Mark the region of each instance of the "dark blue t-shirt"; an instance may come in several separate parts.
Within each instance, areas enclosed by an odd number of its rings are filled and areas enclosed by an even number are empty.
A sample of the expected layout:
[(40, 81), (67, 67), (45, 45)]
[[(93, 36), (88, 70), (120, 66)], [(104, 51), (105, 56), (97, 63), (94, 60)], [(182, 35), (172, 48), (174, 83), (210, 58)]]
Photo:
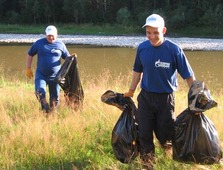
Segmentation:
[(149, 92), (162, 93), (170, 93), (177, 90), (177, 73), (179, 73), (183, 79), (189, 78), (189, 77), (194, 75), (193, 71), (182, 49), (176, 44), (169, 40), (165, 39), (161, 45), (156, 47), (151, 45), (149, 40), (145, 41), (138, 46), (137, 52), (133, 70), (137, 72), (143, 73), (142, 78), (141, 84), (141, 88)]
[(61, 57), (64, 59), (68, 56), (70, 55), (65, 45), (62, 41), (58, 40), (52, 43), (49, 43), (46, 38), (42, 38), (42, 39), (37, 40), (31, 47), (28, 52), (28, 55), (33, 56), (35, 56), (37, 53), (38, 58), (37, 59), (37, 72), (45, 76), (48, 76), (55, 77), (61, 66)]

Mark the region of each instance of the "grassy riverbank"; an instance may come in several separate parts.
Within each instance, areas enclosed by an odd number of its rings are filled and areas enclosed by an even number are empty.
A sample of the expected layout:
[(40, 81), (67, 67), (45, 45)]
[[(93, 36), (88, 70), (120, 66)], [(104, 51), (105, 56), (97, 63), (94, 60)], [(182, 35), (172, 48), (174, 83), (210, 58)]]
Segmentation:
[[(145, 35), (145, 29), (142, 29), (141, 26), (125, 26), (114, 24), (115, 25), (107, 24), (100, 25), (86, 24), (81, 25), (69, 24), (54, 24), (57, 26), (59, 34), (67, 34), (88, 35)], [(213, 29), (211, 28), (204, 27), (200, 28), (193, 27), (193, 26), (182, 29), (181, 30), (177, 29), (169, 28), (167, 25), (167, 35), (170, 37), (182, 37), (187, 36), (185, 37), (215, 38), (223, 38), (223, 30), (218, 30), (217, 32), (213, 33)], [(6, 33), (27, 34), (43, 34), (44, 30), (47, 25), (26, 25), (0, 24), (0, 33)]]
[[(131, 27), (132, 26), (126, 27), (119, 25), (113, 25), (113, 26), (108, 24), (103, 26), (87, 24), (81, 25), (66, 24), (60, 25), (62, 24), (55, 24), (58, 29), (58, 33), (61, 34), (69, 34), (98, 35), (128, 35), (141, 34), (145, 32), (139, 28)], [(26, 34), (43, 34), (44, 30), (47, 25), (10, 25), (0, 24), (0, 33), (7, 33)]]
[[(132, 164), (126, 165), (121, 163), (115, 159), (111, 145), (111, 132), (113, 127), (121, 113), (116, 107), (107, 105), (100, 101), (100, 97), (106, 90), (110, 89), (119, 92), (123, 92), (127, 90), (129, 86), (130, 75), (117, 77), (116, 79), (111, 79), (109, 73), (90, 80), (82, 77), (83, 86), (85, 93), (85, 97), (83, 109), (76, 112), (67, 106), (64, 101), (63, 95), (61, 92), (61, 104), (59, 109), (47, 118), (44, 115), (39, 109), (39, 105), (35, 97), (33, 90), (33, 84), (31, 80), (24, 81), (18, 80), (16, 75), (7, 81), (1, 73), (0, 86), (0, 91), (1, 95), (0, 102), (0, 134), (1, 138), (0, 157), (0, 169), (11, 170), (34, 169), (77, 170), (88, 169), (127, 170), (131, 169), (134, 170), (141, 167), (139, 159), (136, 159)], [(218, 165), (203, 166), (192, 164), (185, 164), (177, 162), (169, 158), (163, 156), (163, 152), (157, 143), (156, 155), (158, 159), (157, 161), (156, 170), (168, 170), (172, 169), (179, 170), (199, 170), (203, 168), (217, 170), (223, 168)], [(213, 91), (213, 96), (219, 103), (219, 107), (211, 109), (205, 113), (214, 123), (219, 133), (220, 139), (223, 140), (223, 132), (222, 115), (223, 107), (221, 102), (223, 95)], [(187, 87), (181, 82), (182, 86), (176, 94), (176, 113), (178, 114), (186, 108), (187, 104)], [(136, 101), (136, 96), (133, 97), (134, 101)]]

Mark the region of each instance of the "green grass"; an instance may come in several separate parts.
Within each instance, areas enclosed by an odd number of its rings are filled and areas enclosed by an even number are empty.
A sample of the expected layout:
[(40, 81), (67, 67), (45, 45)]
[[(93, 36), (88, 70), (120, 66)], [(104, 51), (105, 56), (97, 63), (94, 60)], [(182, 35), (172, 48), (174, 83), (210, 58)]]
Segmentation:
[[(82, 77), (83, 86), (85, 94), (83, 109), (76, 111), (66, 105), (62, 91), (61, 98), (60, 108), (47, 118), (40, 109), (39, 104), (34, 94), (32, 81), (29, 80), (25, 81), (20, 81), (16, 76), (7, 81), (1, 73), (0, 86), (0, 91), (1, 95), (0, 102), (0, 136), (1, 140), (0, 153), (0, 169), (7, 170), (25, 170), (29, 169), (48, 170), (72, 170), (76, 169), (81, 170), (93, 169), (100, 170), (130, 170), (141, 169), (140, 159), (136, 158), (131, 164), (123, 164), (115, 158), (111, 145), (111, 133), (115, 123), (120, 115), (121, 111), (115, 107), (107, 105), (101, 102), (100, 97), (105, 91), (110, 89), (119, 92), (125, 92), (129, 87), (131, 74), (126, 75), (111, 80), (110, 76), (105, 74), (89, 80)], [(168, 157), (164, 156), (163, 151), (156, 142), (156, 155), (157, 159), (156, 170), (198, 170), (203, 169), (220, 170), (222, 167), (216, 164), (203, 166), (195, 164), (187, 164), (178, 162)], [(219, 102), (219, 107), (211, 110), (206, 113), (214, 123), (220, 135), (220, 139), (223, 139), (223, 126), (220, 117), (222, 113), (222, 104)], [(179, 82), (182, 86), (176, 94), (176, 114), (184, 110), (187, 104), (186, 96), (187, 96), (185, 83)], [(217, 101), (221, 101), (223, 94), (218, 94), (214, 92), (214, 97)], [(136, 101), (137, 94), (132, 100)], [(138, 88), (136, 94), (140, 91)]]
[(210, 27), (202, 27), (188, 26), (188, 27), (175, 30), (171, 29), (173, 28), (169, 28), (167, 29), (167, 33), (170, 33), (170, 36), (175, 37), (187, 37), (204, 38), (215, 38), (222, 39), (223, 37), (223, 30), (221, 29), (214, 28)]
[[(88, 24), (77, 25), (73, 24), (55, 24), (55, 25), (58, 29), (58, 33), (61, 34), (66, 34), (87, 35), (145, 35), (145, 29), (142, 29), (141, 26), (124, 26), (116, 24), (113, 25), (109, 24), (98, 25)], [(198, 37), (219, 38), (223, 38), (223, 30), (221, 29), (216, 29), (205, 27), (199, 28), (191, 26), (182, 29), (178, 29), (174, 30), (173, 28), (168, 28), (167, 26), (167, 36), (174, 37), (184, 37), (182, 36), (191, 37)], [(44, 31), (47, 25), (28, 25), (4, 24), (0, 24), (0, 33), (5, 33), (26, 34), (44, 34)]]
[[(58, 24), (54, 25), (58, 28), (58, 33), (61, 34), (76, 34), (81, 35), (79, 34), (88, 35), (131, 35), (144, 33), (143, 29), (133, 27), (133, 26), (124, 27), (120, 25), (114, 25), (106, 24), (99, 26), (100, 25), (85, 24), (81, 25), (69, 24)], [(44, 34), (44, 31), (47, 25), (16, 25), (10, 24), (8, 25), (4, 24), (0, 24), (0, 33), (7, 33), (26, 34)]]

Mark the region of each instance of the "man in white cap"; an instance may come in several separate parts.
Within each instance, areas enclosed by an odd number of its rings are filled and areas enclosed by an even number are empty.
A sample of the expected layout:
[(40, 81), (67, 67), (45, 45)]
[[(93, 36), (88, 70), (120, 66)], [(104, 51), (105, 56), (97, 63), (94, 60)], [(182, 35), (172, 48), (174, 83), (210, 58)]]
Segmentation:
[[(33, 77), (33, 73), (31, 69), (31, 67), (32, 61), (34, 56), (37, 55), (37, 64), (35, 76), (35, 93), (38, 99), (41, 104), (41, 108), (47, 113), (49, 113), (50, 109), (50, 108), (54, 108), (58, 106), (59, 98), (60, 87), (59, 84), (54, 81), (53, 81), (55, 77), (61, 66), (61, 58), (65, 59), (67, 57), (70, 55), (64, 43), (61, 41), (57, 39), (57, 34), (58, 35), (56, 26), (51, 25), (46, 28), (45, 33), (46, 33), (46, 37), (38, 40), (32, 45), (28, 52), (26, 66), (27, 67), (26, 72), (27, 77), (31, 79)], [(49, 105), (46, 99), (46, 88), (47, 84), (49, 88)]]
[(155, 159), (155, 148), (153, 134), (154, 133), (159, 142), (164, 149), (168, 149), (171, 148), (171, 142), (174, 130), (174, 118), (175, 120), (174, 111), (175, 104), (174, 97), (174, 93), (177, 89), (177, 73), (179, 73), (182, 78), (185, 79), (189, 87), (190, 87), (195, 79), (193, 71), (182, 49), (177, 45), (164, 37), (166, 30), (164, 19), (160, 15), (152, 14), (147, 18), (144, 26), (146, 30), (146, 35), (148, 39), (140, 44), (137, 50), (133, 71), (132, 81), (128, 92), (124, 93), (124, 97), (133, 97), (135, 91), (139, 82), (141, 81), (141, 90), (137, 98), (138, 102), (138, 111), (136, 117), (138, 122), (139, 128), (140, 155), (144, 165), (149, 169), (151, 169)]

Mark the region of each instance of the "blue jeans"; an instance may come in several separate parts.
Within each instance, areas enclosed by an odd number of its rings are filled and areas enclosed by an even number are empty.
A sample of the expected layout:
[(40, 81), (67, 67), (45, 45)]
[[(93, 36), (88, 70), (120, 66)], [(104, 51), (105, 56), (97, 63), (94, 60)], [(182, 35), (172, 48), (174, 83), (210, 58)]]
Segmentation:
[(41, 104), (42, 108), (43, 108), (44, 103), (41, 101), (46, 100), (46, 94), (47, 90), (46, 88), (48, 85), (49, 91), (49, 99), (50, 107), (57, 106), (58, 106), (59, 102), (60, 87), (58, 83), (54, 81), (53, 82), (54, 77), (45, 76), (37, 72), (35, 78), (35, 89), (36, 95)]

